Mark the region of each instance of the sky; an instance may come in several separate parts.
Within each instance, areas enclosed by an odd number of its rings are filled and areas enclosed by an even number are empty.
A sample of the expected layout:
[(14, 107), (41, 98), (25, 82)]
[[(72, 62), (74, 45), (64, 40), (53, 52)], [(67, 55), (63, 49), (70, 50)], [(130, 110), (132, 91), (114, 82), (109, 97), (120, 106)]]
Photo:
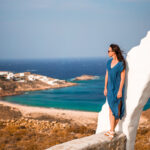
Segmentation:
[(108, 57), (107, 51), (111, 43), (118, 44), (120, 47), (126, 54), (131, 48), (140, 44), (141, 39), (145, 37), (148, 31), (150, 31), (150, 21), (149, 17), (150, 13), (150, 0), (0, 0), (0, 53), (1, 51), (0, 59), (34, 59), (67, 58)]

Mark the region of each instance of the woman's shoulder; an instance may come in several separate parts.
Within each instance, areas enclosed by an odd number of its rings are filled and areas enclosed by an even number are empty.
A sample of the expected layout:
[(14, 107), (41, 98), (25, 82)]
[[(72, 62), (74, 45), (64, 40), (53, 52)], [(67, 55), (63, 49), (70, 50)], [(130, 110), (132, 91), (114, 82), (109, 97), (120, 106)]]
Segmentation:
[(124, 68), (124, 66), (123, 61), (119, 61), (119, 69), (121, 73)]
[(110, 58), (107, 60), (107, 65), (110, 61), (111, 63), (112, 58)]
[(109, 58), (107, 61), (107, 68), (109, 71), (109, 68), (112, 58)]

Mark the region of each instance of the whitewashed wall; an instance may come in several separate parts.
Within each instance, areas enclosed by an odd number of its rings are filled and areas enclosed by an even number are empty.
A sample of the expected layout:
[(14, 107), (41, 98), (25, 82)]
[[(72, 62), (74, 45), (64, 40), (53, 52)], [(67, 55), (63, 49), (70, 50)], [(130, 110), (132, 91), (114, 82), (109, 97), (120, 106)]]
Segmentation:
[[(125, 112), (125, 116), (119, 122), (115, 130), (117, 131), (121, 131), (125, 134), (127, 138), (126, 149), (129, 150), (134, 150), (134, 146), (136, 137), (137, 129), (140, 117), (141, 114), (144, 106), (148, 100), (150, 96), (150, 31), (148, 31), (146, 36), (142, 39), (139, 45), (132, 48), (127, 54), (126, 60), (127, 66), (126, 70), (125, 89), (125, 98), (124, 96), (125, 102), (125, 108), (126, 106)], [(109, 117), (109, 110), (107, 100), (106, 102), (103, 106), (101, 111), (99, 112), (98, 119), (98, 123), (96, 131), (96, 134), (105, 130), (107, 130), (110, 128)]]

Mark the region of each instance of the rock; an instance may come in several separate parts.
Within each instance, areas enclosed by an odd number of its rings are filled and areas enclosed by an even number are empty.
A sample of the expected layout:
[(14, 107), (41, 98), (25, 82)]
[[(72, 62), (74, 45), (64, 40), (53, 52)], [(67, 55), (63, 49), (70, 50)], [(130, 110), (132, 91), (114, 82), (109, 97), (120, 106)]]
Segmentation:
[(74, 79), (72, 80), (90, 80), (94, 79), (96, 79), (94, 78), (98, 76), (88, 75), (84, 75), (77, 77)]

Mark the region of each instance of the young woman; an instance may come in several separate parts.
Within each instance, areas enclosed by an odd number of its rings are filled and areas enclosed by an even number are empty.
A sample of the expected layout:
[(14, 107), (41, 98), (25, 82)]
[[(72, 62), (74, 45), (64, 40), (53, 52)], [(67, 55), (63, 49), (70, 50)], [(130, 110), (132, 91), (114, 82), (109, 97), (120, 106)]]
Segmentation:
[(120, 47), (116, 44), (111, 44), (109, 48), (108, 53), (109, 57), (113, 57), (107, 61), (107, 67), (106, 71), (105, 80), (104, 95), (107, 96), (107, 101), (109, 105), (109, 112), (110, 126), (110, 130), (109, 130), (105, 133), (104, 134), (112, 139), (115, 135), (115, 128), (120, 118), (121, 120), (124, 115), (124, 111), (125, 107), (124, 100), (124, 89), (125, 73), (126, 65), (125, 60), (122, 54), (122, 50), (120, 50)]

